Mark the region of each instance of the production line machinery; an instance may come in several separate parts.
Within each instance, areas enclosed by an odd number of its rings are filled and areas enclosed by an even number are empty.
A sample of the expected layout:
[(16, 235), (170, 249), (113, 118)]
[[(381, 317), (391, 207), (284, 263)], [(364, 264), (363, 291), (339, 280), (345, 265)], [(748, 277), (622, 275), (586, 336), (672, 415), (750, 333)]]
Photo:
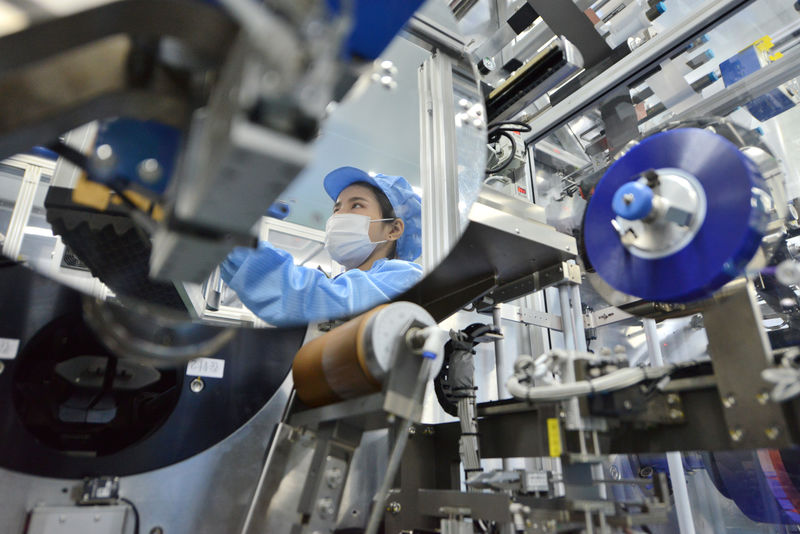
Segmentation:
[[(734, 57), (748, 68), (688, 83), (684, 73), (713, 59), (713, 53), (684, 57), (709, 41), (701, 34), (749, 2), (710, 2), (677, 30), (657, 36), (652, 25), (666, 10), (663, 2), (522, 2), (476, 52), (425, 16), (410, 17), (420, 2), (266, 2), (221, 1), (225, 11), (204, 2), (127, 0), (40, 22), (1, 38), (0, 83), (0, 150), (5, 157), (40, 142), (83, 173), (75, 187), (50, 186), (44, 203), (48, 222), (86, 266), (116, 292), (114, 302), (95, 300), (6, 259), (0, 265), (0, 397), (0, 530), (30, 534), (103, 534), (425, 532), (456, 533), (654, 532), (661, 528), (695, 532), (684, 471), (706, 473), (719, 495), (731, 500), (747, 518), (791, 531), (800, 520), (800, 352), (796, 213), (787, 200), (785, 167), (759, 131), (724, 116), (737, 105), (766, 119), (792, 108), (790, 40), (775, 39), (788, 57), (762, 57), (771, 46), (753, 45)], [(391, 303), (357, 316), (308, 328), (246, 329), (189, 322), (177, 281), (202, 281), (234, 244), (252, 244), (252, 224), (309, 160), (310, 146), (330, 106), (365, 79), (391, 87), (392, 66), (373, 61), (405, 23), (406, 39), (425, 42), (434, 52), (420, 72), (425, 188), (431, 268), (421, 282)], [(550, 225), (536, 192), (535, 159), (562, 158), (569, 142), (537, 142), (596, 103), (599, 121), (572, 178), (587, 203), (574, 237)], [(647, 361), (634, 366), (622, 346), (590, 349), (588, 329), (601, 327), (583, 300), (595, 292), (610, 306), (604, 314), (642, 325)], [(708, 358), (673, 363), (664, 352), (655, 321), (691, 316), (706, 333)], [(507, 309), (524, 328), (547, 327), (550, 346), (532, 355), (520, 347), (504, 367), (501, 355), (509, 333)], [(102, 62), (108, 69), (56, 96), (41, 83), (45, 72), (84, 72)], [(102, 119), (85, 153), (57, 136), (95, 117)], [(698, 103), (698, 93), (722, 77), (729, 87), (712, 104)], [(433, 393), (450, 421), (425, 418)], [(488, 372), (479, 351), (494, 342), (497, 361)], [(655, 95), (663, 108), (637, 115), (635, 107)], [(547, 292), (545, 309), (525, 309), (521, 302)], [(786, 325), (766, 330), (765, 307)], [(451, 2), (455, 14), (469, 12), (471, 2)], [(650, 126), (669, 108), (678, 118)], [(774, 93), (741, 92), (750, 82)], [(460, 204), (463, 184), (477, 193)], [(275, 203), (269, 213), (285, 217), (285, 205)], [(266, 182), (258, 171), (276, 169)]]

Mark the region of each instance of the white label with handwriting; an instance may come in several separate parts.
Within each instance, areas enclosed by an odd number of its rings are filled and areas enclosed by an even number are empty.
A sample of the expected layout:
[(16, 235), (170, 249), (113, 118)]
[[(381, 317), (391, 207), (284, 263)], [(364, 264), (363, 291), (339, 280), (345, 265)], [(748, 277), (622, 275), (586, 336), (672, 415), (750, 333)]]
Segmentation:
[(198, 377), (221, 378), (223, 377), (224, 373), (225, 360), (209, 358), (198, 358), (188, 362), (186, 375)]

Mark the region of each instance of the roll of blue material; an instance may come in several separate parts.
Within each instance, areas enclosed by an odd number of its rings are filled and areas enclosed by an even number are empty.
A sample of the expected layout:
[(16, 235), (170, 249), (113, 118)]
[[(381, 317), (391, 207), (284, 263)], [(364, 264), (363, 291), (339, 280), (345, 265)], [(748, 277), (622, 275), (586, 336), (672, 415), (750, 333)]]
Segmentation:
[[(759, 248), (769, 220), (765, 203), (766, 185), (756, 165), (726, 139), (705, 129), (683, 128), (658, 133), (645, 139), (612, 165), (598, 184), (587, 208), (584, 221), (584, 238), (589, 261), (600, 276), (615, 289), (646, 300), (665, 302), (686, 302), (708, 297), (725, 284), (740, 275)], [(622, 242), (611, 221), (617, 216), (614, 209), (614, 196), (622, 186), (639, 178), (644, 171), (668, 168), (682, 170), (697, 179), (705, 192), (707, 207), (705, 218), (697, 233), (687, 245), (671, 254), (657, 258), (646, 258), (632, 253)]]

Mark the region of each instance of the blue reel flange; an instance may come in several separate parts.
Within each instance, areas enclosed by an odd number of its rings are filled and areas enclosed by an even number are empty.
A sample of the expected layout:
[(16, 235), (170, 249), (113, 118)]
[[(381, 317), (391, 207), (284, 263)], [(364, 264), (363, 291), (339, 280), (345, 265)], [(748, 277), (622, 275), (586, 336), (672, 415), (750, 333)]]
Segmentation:
[(587, 207), (584, 222), (584, 239), (588, 260), (601, 278), (616, 290), (645, 300), (661, 302), (687, 302), (709, 297), (726, 283), (739, 276), (759, 249), (769, 222), (770, 200), (765, 183), (755, 163), (741, 153), (738, 147), (723, 137), (705, 129), (695, 128), (679, 128), (658, 133), (643, 140), (611, 166), (596, 187)]

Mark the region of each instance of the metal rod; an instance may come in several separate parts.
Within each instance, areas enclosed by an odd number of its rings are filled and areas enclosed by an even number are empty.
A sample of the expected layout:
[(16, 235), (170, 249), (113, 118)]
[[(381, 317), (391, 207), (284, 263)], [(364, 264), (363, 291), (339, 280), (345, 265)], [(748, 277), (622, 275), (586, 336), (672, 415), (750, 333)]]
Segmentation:
[[(666, 453), (668, 464), (669, 474), (671, 479), (680, 534), (695, 534), (695, 531), (685, 474), (680, 452), (673, 452)], [(644, 319), (643, 323), (651, 365), (660, 366), (664, 365), (656, 323), (654, 319)]]
[(587, 352), (587, 347), (585, 330), (583, 318), (580, 290), (580, 286), (574, 283), (571, 287), (572, 307), (574, 326), (574, 333), (576, 345), (576, 350), (583, 352)]
[[(497, 396), (498, 400), (508, 396), (505, 386), (504, 380), (505, 374), (505, 353), (503, 343), (503, 338), (494, 340), (495, 360), (495, 367), (497, 391)], [(502, 331), (502, 313), (501, 304), (497, 304), (492, 308), (493, 324)], [(506, 470), (510, 469), (510, 461), (506, 458), (502, 458), (503, 469)]]
[(671, 30), (663, 32), (637, 49), (635, 54), (628, 55), (604, 71), (602, 76), (598, 76), (554, 106), (538, 115), (531, 123), (531, 132), (524, 135), (526, 144), (534, 143), (548, 135), (574, 117), (588, 110), (614, 90), (639, 78), (655, 65), (667, 58), (690, 41), (750, 4), (753, 0), (724, 0), (703, 5), (680, 22)]
[[(495, 339), (494, 344), (497, 393), (498, 401), (508, 395), (505, 389), (504, 379), (505, 373), (505, 355), (503, 343), (503, 339)], [(501, 305), (499, 304), (493, 307), (492, 313), (494, 325), (502, 331)]]
[[(568, 354), (572, 354), (575, 350), (575, 337), (573, 323), (573, 316), (571, 312), (569, 298), (569, 287), (565, 284), (558, 285), (558, 291), (564, 338), (564, 344)], [(566, 402), (566, 413), (567, 411), (566, 424), (567, 428), (575, 429), (579, 429), (579, 438), (582, 454), (586, 453), (585, 439), (580, 419), (578, 398), (573, 398)], [(574, 382), (576, 378), (572, 358), (566, 362), (562, 377), (563, 383), (570, 383)]]

